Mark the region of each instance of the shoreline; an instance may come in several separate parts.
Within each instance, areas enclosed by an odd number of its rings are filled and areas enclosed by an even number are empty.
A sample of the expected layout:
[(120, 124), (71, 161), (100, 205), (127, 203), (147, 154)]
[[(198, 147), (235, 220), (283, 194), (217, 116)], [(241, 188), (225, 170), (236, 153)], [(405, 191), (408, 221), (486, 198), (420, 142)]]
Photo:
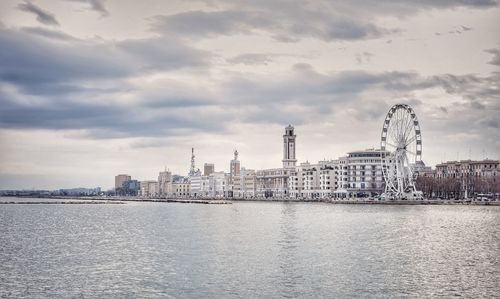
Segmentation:
[[(128, 202), (147, 202), (170, 203), (205, 204), (232, 204), (232, 202), (275, 202), (298, 203), (316, 203), (339, 204), (394, 205), (468, 205), (475, 206), (479, 205), (486, 206), (500, 206), (500, 201), (483, 201), (461, 200), (436, 200), (432, 199), (416, 200), (379, 200), (367, 199), (345, 200), (335, 200), (321, 199), (317, 200), (307, 199), (296, 199), (278, 198), (266, 199), (254, 198), (250, 199), (234, 198), (229, 199), (211, 198), (151, 198), (129, 197), (99, 197), (77, 196), (21, 196), (6, 196), (16, 198), (27, 198), (48, 199), (48, 201), (6, 202), (0, 202), (0, 204), (91, 204), (124, 204)], [(66, 201), (64, 200), (77, 200), (76, 202)], [(50, 200), (57, 200), (61, 200), (57, 202)]]

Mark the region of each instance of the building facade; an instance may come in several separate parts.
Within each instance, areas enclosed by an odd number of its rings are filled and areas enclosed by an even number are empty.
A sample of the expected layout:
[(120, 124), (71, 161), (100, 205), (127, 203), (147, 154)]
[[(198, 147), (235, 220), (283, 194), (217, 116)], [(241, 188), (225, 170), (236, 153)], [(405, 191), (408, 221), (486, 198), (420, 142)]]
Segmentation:
[(170, 194), (172, 193), (172, 175), (170, 171), (165, 170), (165, 171), (160, 172), (158, 178), (158, 196), (161, 197), (166, 197)]
[(436, 165), (435, 176), (437, 180), (434, 184), (438, 185), (436, 189), (436, 195), (440, 197), (469, 198), (485, 193), (496, 193), (500, 192), (500, 181), (498, 180), (499, 168), (499, 160), (472, 160), (450, 161)]
[(122, 188), (124, 182), (129, 181), (131, 180), (131, 176), (126, 174), (120, 174), (116, 176), (115, 177), (115, 189)]
[(342, 182), (338, 182), (338, 185), (346, 186), (346, 189), (350, 197), (359, 197), (380, 195), (384, 192), (385, 184), (382, 171), (381, 150), (377, 149), (367, 149), (369, 150), (349, 152), (345, 160), (346, 161), (345, 165), (341, 164), (343, 173), (347, 173), (347, 175), (338, 176), (343, 179), (348, 178)]
[(156, 197), (158, 194), (158, 182), (153, 180), (148, 180), (146, 181), (140, 181), (139, 186), (139, 196), (146, 197)]
[(213, 163), (205, 163), (204, 166), (204, 170), (203, 174), (204, 176), (208, 176), (209, 175), (215, 171), (215, 168)]
[(239, 175), (233, 177), (232, 192), (232, 196), (236, 198), (252, 198), (256, 196), (256, 189), (257, 185), (256, 174), (255, 170), (241, 168)]

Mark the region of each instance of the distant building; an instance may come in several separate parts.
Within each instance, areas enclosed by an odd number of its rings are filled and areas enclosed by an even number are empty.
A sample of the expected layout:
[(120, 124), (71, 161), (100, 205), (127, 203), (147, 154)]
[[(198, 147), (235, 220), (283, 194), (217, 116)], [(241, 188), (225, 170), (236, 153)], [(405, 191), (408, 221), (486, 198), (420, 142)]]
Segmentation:
[(235, 176), (236, 177), (240, 175), (240, 162), (238, 159), (238, 152), (236, 149), (234, 152), (234, 159), (230, 161), (230, 169), (229, 180), (229, 184), (233, 184), (233, 180)]
[(178, 181), (173, 183), (172, 186), (172, 196), (177, 198), (182, 197), (186, 197), (190, 196), (190, 182), (186, 180), (184, 181)]
[(158, 182), (153, 180), (149, 180), (145, 181), (141, 181), (139, 185), (140, 185), (139, 196), (146, 197), (156, 197), (158, 192)]
[(100, 187), (95, 187), (97, 188), (78, 188), (64, 189), (60, 189), (58, 193), (61, 195), (78, 196), (93, 196), (98, 195), (102, 192)]
[(119, 194), (119, 195), (132, 196), (137, 196), (139, 192), (140, 188), (140, 184), (139, 181), (135, 180), (129, 180), (124, 182), (122, 187), (121, 189), (117, 189)]
[(215, 171), (214, 168), (214, 164), (212, 163), (205, 163), (204, 166), (204, 170), (203, 175), (207, 176), (214, 172)]
[(284, 197), (289, 195), (288, 188), (288, 180), (290, 175), (295, 169), (274, 168), (276, 169), (272, 169), (256, 170), (256, 176), (257, 192), (259, 197)]
[(229, 175), (221, 171), (222, 172), (215, 172), (209, 175), (209, 192), (208, 196), (215, 197), (222, 197), (226, 196), (229, 190), (228, 185), (229, 187)]
[(116, 176), (115, 177), (115, 189), (122, 188), (124, 182), (129, 181), (131, 180), (131, 176), (126, 174), (120, 174)]
[(194, 173), (188, 177), (188, 181), (190, 186), (190, 196), (193, 197), (198, 197), (202, 196), (202, 176), (200, 171)]
[(165, 170), (165, 171), (160, 172), (158, 178), (158, 196), (163, 197), (165, 197), (172, 193), (172, 175), (170, 171)]
[(231, 196), (238, 198), (251, 198), (256, 196), (257, 183), (256, 178), (256, 174), (255, 170), (245, 169), (246, 168), (241, 168), (239, 175), (233, 177), (232, 191), (233, 195)]
[(415, 176), (420, 177), (433, 177), (436, 175), (436, 171), (431, 168), (433, 167), (428, 166), (427, 167), (423, 161), (416, 161), (418, 162), (414, 165), (412, 165)]

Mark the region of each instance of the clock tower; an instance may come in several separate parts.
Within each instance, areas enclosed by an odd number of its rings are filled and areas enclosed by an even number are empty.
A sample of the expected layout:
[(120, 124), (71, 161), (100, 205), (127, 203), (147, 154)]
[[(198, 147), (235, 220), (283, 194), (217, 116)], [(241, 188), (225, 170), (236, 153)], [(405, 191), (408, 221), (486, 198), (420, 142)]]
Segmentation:
[(283, 135), (284, 149), (282, 163), (283, 161), (283, 168), (295, 168), (297, 160), (295, 155), (296, 151), (296, 136), (294, 133), (294, 127), (290, 125), (288, 125), (285, 129), (285, 135)]

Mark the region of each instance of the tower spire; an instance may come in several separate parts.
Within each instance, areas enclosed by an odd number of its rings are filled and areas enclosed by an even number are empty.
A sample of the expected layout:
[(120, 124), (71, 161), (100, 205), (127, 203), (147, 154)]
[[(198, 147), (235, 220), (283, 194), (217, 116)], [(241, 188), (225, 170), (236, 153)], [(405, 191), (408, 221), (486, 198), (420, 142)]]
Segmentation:
[(192, 148), (191, 163), (189, 174), (192, 175), (195, 173), (195, 161), (194, 148)]

